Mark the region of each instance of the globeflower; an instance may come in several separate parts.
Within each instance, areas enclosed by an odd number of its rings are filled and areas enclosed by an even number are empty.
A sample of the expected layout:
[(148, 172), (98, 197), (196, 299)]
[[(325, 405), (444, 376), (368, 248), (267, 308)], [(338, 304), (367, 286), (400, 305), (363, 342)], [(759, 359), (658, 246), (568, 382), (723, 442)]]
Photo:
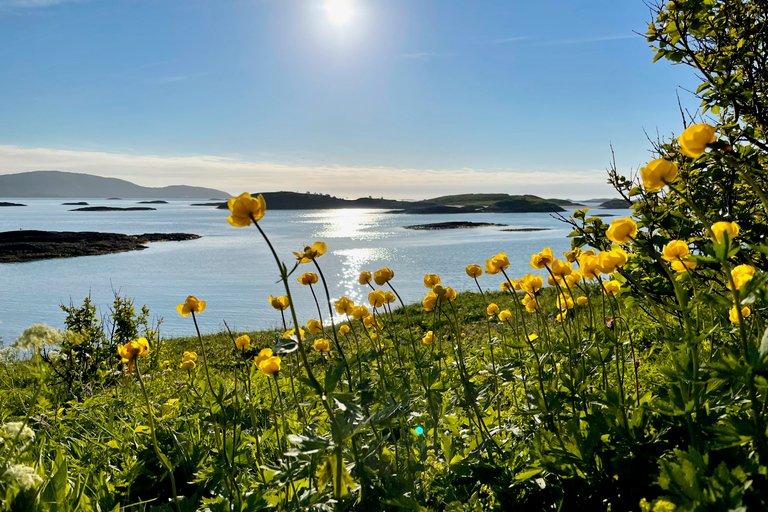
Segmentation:
[(341, 336), (345, 336), (350, 330), (350, 328), (347, 324), (343, 325), (339, 328), (339, 333)]
[(466, 272), (469, 277), (476, 278), (480, 276), (483, 272), (482, 268), (479, 265), (473, 264), (466, 267)]
[(383, 325), (372, 315), (368, 315), (362, 319), (362, 323), (366, 329), (375, 328), (373, 329), (379, 330), (383, 329)]
[(262, 361), (258, 364), (258, 368), (267, 376), (271, 376), (279, 372), (281, 368), (281, 357), (272, 356)]
[(499, 253), (490, 259), (486, 260), (486, 272), (489, 274), (497, 274), (505, 270), (509, 267), (510, 263), (506, 254), (504, 253)]
[(673, 261), (671, 264), (673, 270), (679, 273), (683, 273), (688, 271), (697, 267), (697, 263), (694, 261), (685, 260), (683, 261)]
[(573, 309), (574, 305), (572, 297), (567, 294), (560, 294), (557, 298), (557, 308), (561, 310)]
[(617, 270), (615, 269), (622, 267), (628, 261), (628, 255), (622, 248), (615, 248), (608, 251), (601, 252), (597, 257), (597, 267), (603, 274), (611, 274)]
[(646, 167), (641, 168), (640, 172), (644, 187), (648, 190), (654, 191), (661, 189), (675, 180), (678, 174), (678, 167), (674, 162), (663, 159), (657, 159), (648, 163)]
[(188, 296), (184, 304), (177, 305), (177, 310), (180, 315), (184, 317), (188, 316), (189, 314), (193, 312), (198, 314), (203, 312), (206, 306), (206, 301), (199, 301), (196, 297), (192, 296)]
[(636, 223), (631, 218), (627, 217), (627, 218), (614, 220), (607, 231), (606, 235), (608, 239), (617, 244), (624, 244), (636, 236), (638, 228)]
[(582, 277), (583, 277), (581, 272), (577, 270), (575, 271), (574, 271), (565, 278), (568, 287), (574, 287), (577, 283), (581, 281)]
[(430, 288), (428, 289), (435, 288), (433, 287), (440, 284), (440, 278), (438, 275), (434, 274), (428, 274), (424, 276), (424, 283), (425, 287)]
[(236, 227), (247, 227), (253, 222), (257, 222), (264, 216), (266, 209), (266, 203), (261, 193), (254, 199), (247, 191), (236, 198), (228, 199), (227, 205), (232, 215), (226, 219), (230, 224)]
[(352, 300), (346, 297), (342, 297), (335, 302), (335, 309), (340, 315), (347, 314), (347, 315), (352, 314), (354, 308), (354, 304)]
[(457, 296), (457, 292), (450, 287), (443, 287), (438, 285), (432, 290), (438, 299), (441, 303), (445, 302), (449, 302), (455, 300)]
[[(738, 312), (735, 304), (729, 311), (729, 320), (733, 323), (739, 323)], [(741, 308), (741, 314), (742, 318), (746, 319), (751, 313), (750, 307), (745, 306)]]
[(367, 285), (371, 282), (372, 278), (371, 272), (366, 271), (362, 271), (358, 279), (359, 284), (363, 285)]
[(393, 303), (396, 301), (396, 297), (395, 296), (391, 291), (387, 291), (384, 295), (385, 295), (385, 299), (386, 303)]
[(149, 352), (149, 345), (147, 339), (142, 337), (129, 342), (125, 345), (119, 344), (117, 348), (123, 364), (128, 364), (128, 374), (131, 374), (133, 369), (134, 363), (139, 356), (146, 356)]
[(378, 286), (382, 286), (386, 283), (390, 281), (394, 276), (394, 272), (388, 268), (384, 267), (374, 273), (374, 281)]
[(330, 352), (330, 343), (328, 339), (324, 339), (320, 338), (321, 339), (315, 339), (313, 343), (313, 350), (320, 352)]
[[(282, 338), (287, 339), (296, 339), (295, 334), (295, 329), (293, 328), (284, 332)], [(304, 338), (305, 331), (301, 328), (299, 328), (299, 333), (302, 338)]]
[(498, 319), (503, 322), (507, 321), (512, 315), (510, 311), (511, 310), (505, 310), (498, 313)]
[(556, 317), (556, 320), (561, 323), (567, 318), (567, 310), (563, 310), (565, 311), (561, 311)]
[(308, 329), (311, 334), (316, 334), (322, 330), (322, 326), (320, 322), (319, 321), (314, 319), (310, 319), (307, 323), (307, 325)]
[(540, 276), (535, 276), (531, 274), (526, 274), (522, 279), (520, 285), (522, 290), (532, 294), (540, 290), (543, 286), (543, 278)]
[(530, 264), (533, 268), (540, 269), (551, 266), (554, 262), (555, 258), (552, 252), (551, 248), (545, 248), (542, 252), (532, 255)]
[(269, 302), (272, 307), (277, 310), (282, 311), (286, 310), (290, 305), (290, 299), (286, 296), (278, 297), (274, 297), (270, 295)]
[(585, 296), (581, 296), (576, 299), (576, 303), (579, 305), (584, 305), (588, 303), (588, 298)]
[(423, 343), (427, 345), (432, 344), (434, 340), (434, 336), (433, 331), (428, 331), (422, 339)]
[(432, 311), (437, 303), (438, 296), (432, 291), (428, 293), (422, 301), (422, 305), (425, 311)]
[(717, 241), (719, 243), (723, 243), (725, 239), (726, 233), (731, 241), (738, 235), (739, 231), (739, 227), (737, 223), (733, 222), (728, 222), (722, 221), (716, 223), (712, 225), (711, 229), (714, 235), (713, 241)]
[(297, 278), (298, 282), (304, 285), (310, 285), (318, 283), (318, 276), (313, 273), (303, 273), (299, 278)]
[(697, 158), (704, 153), (708, 145), (716, 141), (715, 128), (710, 125), (705, 123), (690, 126), (684, 130), (683, 134), (677, 139), (681, 146), (681, 151), (687, 156), (691, 158)]
[(611, 280), (602, 283), (603, 288), (603, 292), (605, 295), (612, 296), (616, 295), (620, 290), (620, 285), (618, 282)]
[[(743, 264), (734, 268), (731, 273), (733, 280), (737, 290), (740, 290), (748, 281), (752, 280), (756, 269), (752, 266)], [(728, 289), (732, 289), (731, 288), (730, 282), (727, 286)]]
[(375, 308), (381, 307), (386, 301), (386, 297), (383, 291), (377, 290), (370, 293), (368, 297), (370, 304)]
[(581, 249), (577, 247), (567, 252), (563, 252), (563, 254), (566, 259), (569, 263), (573, 263), (577, 261), (581, 253)]
[(663, 247), (662, 255), (662, 259), (671, 262), (685, 259), (690, 253), (688, 245), (686, 242), (679, 240), (674, 240)]
[(269, 348), (265, 348), (260, 351), (258, 355), (254, 360), (254, 365), (258, 368), (260, 363), (272, 357), (273, 355), (273, 351)]
[(490, 303), (487, 307), (486, 311), (488, 316), (492, 316), (499, 312), (500, 308), (494, 303)]
[(521, 301), (525, 308), (527, 312), (532, 313), (539, 309), (540, 305), (538, 301), (534, 296), (530, 294), (526, 294), (526, 296)]
[(237, 349), (240, 350), (245, 350), (249, 349), (251, 344), (250, 338), (248, 335), (244, 335), (237, 338), (236, 338), (234, 342)]
[(365, 317), (369, 315), (369, 311), (366, 306), (362, 305), (361, 306), (355, 307), (353, 309), (351, 314), (355, 319), (360, 320)]
[(299, 264), (309, 263), (319, 257), (326, 253), (327, 249), (327, 245), (324, 243), (319, 241), (314, 243), (311, 247), (305, 245), (302, 253), (293, 252), (296, 257)]
[(193, 370), (196, 366), (197, 354), (194, 352), (185, 351), (182, 357), (182, 361), (180, 367), (182, 370), (189, 371)]
[(561, 279), (569, 275), (572, 271), (572, 267), (570, 263), (566, 261), (555, 260), (552, 264), (550, 270), (553, 275), (557, 278)]
[(581, 273), (585, 279), (594, 279), (598, 277), (600, 273), (598, 266), (598, 257), (593, 254), (590, 254), (586, 252), (583, 252), (580, 257), (579, 261), (579, 265)]

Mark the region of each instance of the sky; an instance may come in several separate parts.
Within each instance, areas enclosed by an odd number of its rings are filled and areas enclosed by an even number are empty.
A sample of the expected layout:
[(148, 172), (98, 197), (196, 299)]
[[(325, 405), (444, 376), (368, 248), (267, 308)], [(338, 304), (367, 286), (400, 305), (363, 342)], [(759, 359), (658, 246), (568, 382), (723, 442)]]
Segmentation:
[(180, 184), (213, 187), (233, 194), (282, 190), (322, 192), (345, 197), (365, 196), (420, 199), (455, 193), (501, 192), (578, 199), (617, 196), (606, 183), (606, 171), (614, 150), (620, 172), (629, 175), (653, 158), (648, 137), (671, 136), (682, 131), (677, 94), (684, 107), (694, 111), (699, 102), (688, 92), (698, 85), (691, 69), (652, 60), (653, 54), (642, 36), (652, 18), (643, 0), (253, 0), (0, 0), (0, 175), (41, 169), (80, 172), (125, 179), (147, 187)]

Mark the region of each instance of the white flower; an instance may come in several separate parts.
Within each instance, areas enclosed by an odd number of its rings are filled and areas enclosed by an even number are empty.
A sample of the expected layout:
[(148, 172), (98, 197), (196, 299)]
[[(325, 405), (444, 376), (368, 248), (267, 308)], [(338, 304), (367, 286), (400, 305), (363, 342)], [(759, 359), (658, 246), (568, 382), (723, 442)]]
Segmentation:
[(33, 430), (22, 422), (9, 422), (4, 424), (0, 428), (0, 433), (12, 440), (18, 436), (18, 441), (23, 447), (35, 440), (35, 434)]
[(9, 483), (15, 482), (24, 490), (30, 490), (42, 483), (42, 478), (36, 473), (34, 468), (21, 464), (16, 464), (7, 469), (3, 475), (3, 480)]
[(8, 348), (14, 348), (19, 351), (27, 351), (45, 346), (56, 345), (60, 343), (63, 339), (63, 335), (61, 331), (50, 327), (45, 324), (35, 324), (24, 331)]

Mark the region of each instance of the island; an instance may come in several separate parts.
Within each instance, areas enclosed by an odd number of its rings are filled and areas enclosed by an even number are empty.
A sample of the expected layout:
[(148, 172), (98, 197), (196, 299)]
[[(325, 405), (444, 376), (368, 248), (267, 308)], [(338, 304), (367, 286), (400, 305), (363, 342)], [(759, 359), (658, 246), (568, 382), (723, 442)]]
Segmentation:
[(551, 228), (512, 228), (508, 229), (504, 229), (500, 231), (511, 232), (533, 232), (551, 230)]
[(68, 211), (84, 211), (91, 212), (132, 211), (155, 211), (157, 208), (147, 207), (116, 207), (94, 206), (90, 206), (88, 207), (76, 208)]
[(631, 208), (632, 204), (628, 201), (624, 199), (611, 199), (600, 204), (597, 208), (606, 209), (627, 209)]
[(86, 206), (90, 203), (84, 202), (64, 202), (66, 203), (62, 203), (62, 205), (73, 206)]
[(0, 263), (10, 263), (25, 262), (46, 259), (98, 255), (146, 249), (146, 244), (151, 242), (180, 241), (199, 239), (200, 235), (181, 233), (149, 233), (138, 235), (129, 235), (113, 233), (85, 232), (55, 232), (32, 230), (19, 230), (17, 231), (0, 232)]
[(140, 201), (136, 204), (168, 204), (168, 201), (162, 200), (147, 200), (143, 201)]
[(504, 224), (486, 223), (480, 222), (458, 221), (446, 222), (416, 225), (403, 226), (404, 229), (423, 230), (435, 230), (456, 229), (460, 229), (495, 226), (508, 226)]
[(27, 206), (24, 204), (7, 202), (0, 202), (0, 207), (4, 207), (23, 206)]

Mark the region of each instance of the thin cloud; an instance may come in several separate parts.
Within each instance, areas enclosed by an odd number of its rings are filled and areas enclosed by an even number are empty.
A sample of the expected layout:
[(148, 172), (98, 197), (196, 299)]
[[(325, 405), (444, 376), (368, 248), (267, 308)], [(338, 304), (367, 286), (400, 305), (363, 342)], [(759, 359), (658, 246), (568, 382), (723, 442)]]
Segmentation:
[(637, 34), (629, 34), (625, 35), (602, 36), (594, 37), (573, 38), (549, 41), (543, 44), (552, 45), (568, 45), (583, 44), (608, 41), (628, 39), (638, 38)]
[(611, 189), (606, 183), (605, 172), (601, 170), (577, 172), (487, 170), (470, 168), (442, 169), (423, 169), (362, 166), (284, 164), (210, 155), (178, 156), (138, 155), (102, 152), (65, 150), (45, 148), (24, 148), (12, 145), (0, 145), (0, 175), (38, 170), (56, 170), (91, 174), (128, 180), (140, 185), (157, 187), (180, 184), (216, 188), (235, 194), (245, 191), (306, 190), (329, 193), (343, 197), (362, 197), (372, 195), (398, 198), (419, 199), (457, 193), (503, 191), (511, 193), (528, 193), (550, 197), (584, 197), (610, 193)]
[(8, 7), (13, 8), (39, 8), (52, 6), (67, 3), (82, 3), (90, 0), (0, 0), (0, 8)]

